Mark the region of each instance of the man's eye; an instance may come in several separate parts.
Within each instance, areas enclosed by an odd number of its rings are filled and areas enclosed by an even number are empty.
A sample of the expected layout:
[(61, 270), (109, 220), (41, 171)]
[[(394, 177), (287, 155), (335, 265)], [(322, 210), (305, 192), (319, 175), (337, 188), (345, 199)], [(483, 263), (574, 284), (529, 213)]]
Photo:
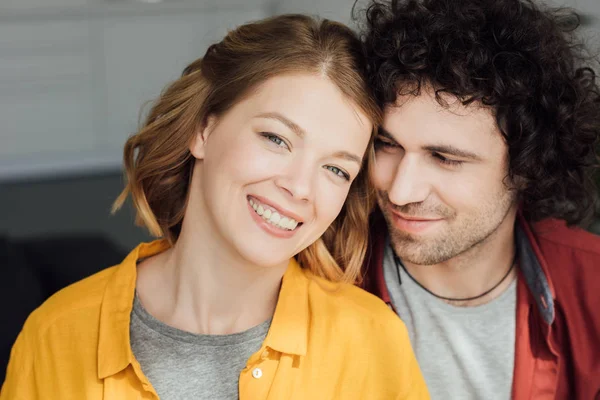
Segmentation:
[(374, 142), (374, 146), (375, 150), (382, 149), (391, 149), (399, 147), (398, 144), (392, 142), (388, 140), (377, 137)]
[(326, 166), (323, 168), (327, 169), (333, 173), (337, 176), (346, 180), (347, 181), (351, 180), (349, 174), (337, 167), (333, 166)]
[(438, 153), (433, 153), (434, 158), (435, 158), (442, 164), (449, 166), (455, 166), (453, 167), (459, 166), (463, 164), (463, 161), (455, 160), (450, 159)]

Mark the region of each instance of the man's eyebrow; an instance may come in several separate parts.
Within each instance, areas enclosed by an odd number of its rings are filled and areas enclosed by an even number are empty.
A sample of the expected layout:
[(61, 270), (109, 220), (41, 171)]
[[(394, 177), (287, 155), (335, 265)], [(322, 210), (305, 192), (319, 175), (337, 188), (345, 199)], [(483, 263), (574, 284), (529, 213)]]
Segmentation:
[(378, 135), (382, 136), (389, 140), (395, 142), (393, 143), (397, 143), (392, 134), (390, 133), (382, 127), (380, 126), (377, 131)]
[(423, 149), (427, 151), (456, 156), (461, 158), (468, 159), (476, 161), (483, 161), (482, 157), (472, 152), (465, 150), (460, 149), (450, 145), (432, 145), (428, 146), (424, 146)]
[[(451, 155), (458, 157), (475, 161), (483, 161), (483, 157), (482, 157), (475, 153), (466, 150), (460, 149), (451, 145), (430, 145), (426, 146), (422, 146), (423, 150), (444, 154)], [(390, 133), (382, 127), (378, 127), (378, 134), (383, 137), (390, 141), (397, 144), (398, 143), (391, 133)]]
[(260, 118), (273, 119), (278, 121), (285, 125), (296, 134), (300, 137), (302, 137), (305, 135), (305, 131), (297, 124), (281, 114), (276, 112), (267, 112), (256, 115), (258, 116), (255, 117)]

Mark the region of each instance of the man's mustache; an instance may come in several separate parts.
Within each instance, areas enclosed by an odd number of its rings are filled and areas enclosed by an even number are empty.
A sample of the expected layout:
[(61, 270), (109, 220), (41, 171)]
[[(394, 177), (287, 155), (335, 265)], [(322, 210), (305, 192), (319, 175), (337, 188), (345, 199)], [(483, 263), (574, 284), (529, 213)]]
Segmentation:
[(423, 202), (419, 202), (400, 205), (393, 204), (389, 199), (389, 195), (387, 191), (378, 191), (379, 198), (385, 202), (385, 206), (390, 210), (408, 217), (428, 219), (441, 218), (449, 218), (454, 216), (454, 212), (446, 207), (439, 205), (428, 204)]

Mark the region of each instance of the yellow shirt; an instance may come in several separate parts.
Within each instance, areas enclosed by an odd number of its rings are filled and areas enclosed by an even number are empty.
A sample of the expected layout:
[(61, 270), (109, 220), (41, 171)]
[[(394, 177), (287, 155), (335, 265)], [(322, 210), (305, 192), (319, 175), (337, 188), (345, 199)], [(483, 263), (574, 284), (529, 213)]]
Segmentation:
[[(330, 283), (314, 276), (291, 260), (283, 279), (278, 302), (269, 332), (260, 350), (250, 357), (239, 379), (240, 400), (316, 400), (325, 399), (362, 400), (429, 399), (427, 389), (413, 353), (404, 324), (381, 300), (352, 285)], [(164, 240), (142, 244), (130, 253), (120, 265), (107, 269), (58, 292), (31, 314), (13, 346), (5, 382), (0, 393), (0, 400), (32, 400), (159, 399), (132, 352), (129, 337), (130, 316), (134, 298), (137, 260), (162, 252), (169, 246)]]

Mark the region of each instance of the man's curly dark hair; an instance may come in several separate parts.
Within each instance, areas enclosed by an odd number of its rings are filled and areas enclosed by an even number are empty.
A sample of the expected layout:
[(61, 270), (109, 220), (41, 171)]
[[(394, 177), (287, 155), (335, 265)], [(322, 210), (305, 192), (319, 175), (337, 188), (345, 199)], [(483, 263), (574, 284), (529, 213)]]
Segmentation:
[(600, 93), (594, 70), (597, 61), (587, 52), (575, 32), (579, 24), (579, 16), (573, 10), (545, 8), (528, 0), (394, 0), (386, 3), (376, 0), (365, 11), (363, 36), (371, 83), (382, 106), (394, 104), (398, 95), (419, 94), (422, 87), (430, 85), (436, 90), (438, 102), (444, 106), (442, 93), (454, 95), (465, 104), (479, 102), (492, 108), (499, 128), (508, 144), (510, 178), (520, 177), (525, 183), (520, 195), (523, 212), (529, 220), (534, 221), (550, 217), (563, 219), (569, 224), (584, 224), (593, 216), (597, 194), (593, 175), (598, 173), (600, 132)]

